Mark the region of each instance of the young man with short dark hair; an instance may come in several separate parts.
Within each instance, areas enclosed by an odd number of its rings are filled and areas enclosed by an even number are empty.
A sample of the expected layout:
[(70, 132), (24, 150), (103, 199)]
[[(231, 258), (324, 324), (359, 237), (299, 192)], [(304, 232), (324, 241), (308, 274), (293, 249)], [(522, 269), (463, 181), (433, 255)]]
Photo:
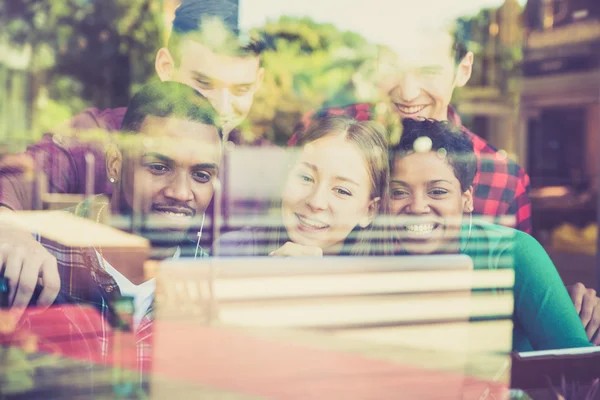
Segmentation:
[[(418, 32), (412, 32), (409, 39), (397, 39), (395, 49), (381, 48), (374, 66), (375, 84), (382, 96), (383, 112), (379, 104), (361, 103), (323, 109), (305, 116), (297, 126), (289, 143), (294, 143), (311, 121), (329, 115), (345, 114), (360, 120), (373, 119), (388, 122), (391, 114), (395, 124), (405, 118), (447, 120), (468, 134), (472, 139), (477, 160), (478, 174), (474, 177), (473, 214), (494, 218), (523, 232), (531, 233), (531, 205), (529, 197), (530, 178), (522, 168), (484, 140), (462, 125), (460, 118), (450, 103), (454, 89), (466, 85), (472, 73), (474, 55), (469, 50), (461, 31), (450, 32), (435, 28), (425, 28)], [(567, 288), (590, 338), (596, 344), (600, 344), (600, 319), (594, 317), (600, 314), (600, 300), (593, 289), (587, 289), (580, 283)], [(513, 221), (506, 223), (505, 216)]]
[[(158, 235), (172, 244), (166, 257), (178, 258), (183, 248), (193, 246), (196, 258), (208, 256), (196, 243), (189, 240), (187, 231), (202, 224), (204, 214), (212, 199), (222, 153), (221, 129), (217, 125), (217, 115), (210, 102), (188, 86), (175, 82), (158, 82), (143, 87), (130, 102), (117, 143), (107, 150), (105, 167), (111, 183), (115, 186), (113, 195), (107, 203), (104, 196), (97, 196), (86, 200), (78, 206), (75, 213), (89, 217), (96, 221), (104, 220), (106, 214), (130, 216), (137, 214), (143, 223), (139, 232), (153, 242)], [(106, 254), (98, 244), (88, 247), (70, 247), (39, 236), (40, 243), (56, 260), (61, 283), (60, 292), (54, 304), (55, 310), (64, 310), (64, 315), (54, 312), (52, 326), (71, 333), (59, 340), (71, 351), (77, 345), (82, 351), (71, 356), (90, 364), (91, 371), (97, 363), (110, 366), (116, 361), (111, 357), (116, 350), (120, 358), (137, 357), (135, 364), (139, 370), (141, 383), (145, 384), (150, 365), (154, 294), (155, 290), (154, 279), (133, 283), (119, 268), (119, 254)], [(119, 349), (113, 347), (122, 316), (115, 305), (125, 298), (130, 299), (133, 313), (127, 329), (135, 336), (137, 346)], [(73, 305), (90, 306), (98, 311), (103, 323), (90, 327), (90, 320)], [(33, 330), (46, 328), (26, 319)], [(15, 290), (11, 287), (10, 295), (15, 296)], [(65, 304), (72, 305), (66, 308), (60, 306)]]
[[(175, 81), (187, 84), (209, 100), (217, 112), (225, 139), (243, 145), (243, 136), (233, 129), (246, 118), (251, 107), (254, 95), (262, 83), (264, 70), (261, 66), (260, 56), (264, 47), (261, 40), (240, 35), (236, 25), (237, 6), (232, 2), (225, 0), (184, 0), (176, 11), (173, 23), (173, 31), (167, 47), (157, 51), (155, 66), (158, 78), (162, 81)], [(45, 172), (50, 193), (63, 193), (84, 194), (88, 183), (86, 155), (93, 155), (94, 193), (112, 194), (113, 186), (109, 181), (105, 164), (105, 148), (97, 142), (87, 141), (80, 138), (88, 131), (97, 131), (113, 133), (120, 130), (127, 108), (100, 110), (91, 108), (74, 117), (66, 131), (47, 134), (37, 143), (29, 147), (25, 153), (8, 157), (0, 168), (0, 213), (30, 209), (33, 197), (32, 182), (26, 177), (31, 174), (15, 172), (9, 164), (29, 165), (32, 170)], [(13, 284), (18, 286), (12, 305), (18, 308), (28, 304), (39, 275), (44, 282), (44, 289), (41, 294), (39, 304), (50, 305), (57, 295), (60, 285), (56, 271), (56, 260), (34, 241), (27, 232), (12, 231), (9, 226), (0, 231), (0, 273), (7, 259), (11, 260), (10, 272), (13, 276)], [(27, 274), (19, 273), (27, 265)], [(26, 249), (21, 257), (21, 248)], [(259, 141), (255, 145), (265, 144)]]
[(374, 65), (375, 84), (382, 96), (383, 112), (380, 105), (367, 103), (354, 104), (343, 107), (325, 109), (304, 117), (302, 122), (296, 128), (296, 134), (300, 135), (311, 118), (319, 118), (325, 115), (344, 113), (360, 120), (389, 118), (390, 113), (400, 120), (407, 118), (427, 118), (437, 120), (448, 120), (469, 134), (473, 140), (478, 161), (478, 173), (475, 179), (474, 205), (476, 214), (492, 217), (514, 216), (514, 227), (527, 233), (531, 233), (531, 208), (528, 194), (530, 182), (528, 176), (522, 168), (499, 152), (482, 138), (471, 132), (461, 124), (460, 119), (450, 103), (454, 89), (466, 85), (471, 75), (474, 55), (467, 48), (466, 44), (458, 33), (454, 34), (436, 28), (415, 32), (411, 40), (399, 41), (397, 46), (393, 49), (381, 47)]

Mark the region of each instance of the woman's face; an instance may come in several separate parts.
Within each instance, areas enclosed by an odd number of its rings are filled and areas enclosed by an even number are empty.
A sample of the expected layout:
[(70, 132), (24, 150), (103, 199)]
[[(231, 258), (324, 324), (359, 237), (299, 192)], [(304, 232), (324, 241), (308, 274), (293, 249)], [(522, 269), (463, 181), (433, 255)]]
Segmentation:
[(365, 160), (358, 147), (341, 135), (329, 135), (308, 144), (302, 149), (287, 179), (282, 196), (282, 213), (285, 227), (292, 242), (303, 245), (320, 247), (326, 252), (335, 252), (354, 228), (358, 225), (365, 227), (371, 223), (376, 212), (379, 199), (371, 199), (371, 180)]
[(414, 153), (395, 160), (393, 165), (391, 187), (391, 210), (392, 214), (399, 217), (395, 221), (400, 247), (409, 253), (422, 254), (456, 251), (460, 230), (463, 212), (468, 212), (472, 210), (472, 190), (470, 189), (463, 193), (459, 181), (455, 175), (452, 167), (444, 157), (435, 152)]

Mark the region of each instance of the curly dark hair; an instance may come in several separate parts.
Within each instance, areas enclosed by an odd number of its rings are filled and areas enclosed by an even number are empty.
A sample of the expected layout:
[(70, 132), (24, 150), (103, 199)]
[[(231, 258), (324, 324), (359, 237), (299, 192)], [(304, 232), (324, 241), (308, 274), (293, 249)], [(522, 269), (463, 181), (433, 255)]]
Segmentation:
[(391, 148), (390, 161), (393, 169), (394, 160), (415, 152), (415, 142), (422, 137), (426, 137), (430, 139), (432, 144), (431, 151), (443, 151), (448, 162), (453, 169), (455, 175), (459, 181), (463, 192), (469, 189), (473, 183), (477, 170), (477, 160), (474, 150), (473, 143), (468, 134), (450, 124), (448, 121), (437, 121), (429, 119), (423, 120), (416, 120), (407, 118), (403, 120), (403, 129), (401, 138), (398, 144)]

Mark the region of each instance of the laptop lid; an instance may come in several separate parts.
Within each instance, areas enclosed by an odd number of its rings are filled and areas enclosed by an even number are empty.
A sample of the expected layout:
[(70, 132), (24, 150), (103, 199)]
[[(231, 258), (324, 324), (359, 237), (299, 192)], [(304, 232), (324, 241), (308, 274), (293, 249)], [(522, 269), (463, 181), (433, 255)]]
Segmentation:
[[(473, 273), (471, 260), (466, 255), (438, 256), (305, 258), (232, 258), (170, 261), (160, 264), (157, 276), (155, 363), (169, 364), (177, 345), (186, 347), (182, 357), (189, 353), (202, 352), (222, 346), (222, 357), (217, 357), (208, 364), (192, 356), (189, 362), (195, 366), (181, 367), (212, 388), (217, 381), (221, 389), (265, 396), (274, 387), (290, 387), (292, 377), (298, 377), (307, 364), (289, 362), (298, 346), (318, 364), (328, 365), (320, 377), (337, 383), (350, 370), (334, 361), (337, 356), (351, 357), (356, 379), (375, 390), (373, 376), (359, 373), (361, 363), (382, 363), (393, 370), (407, 368), (416, 374), (440, 373), (454, 383), (446, 385), (445, 393), (452, 391), (458, 395), (468, 389), (464, 379), (471, 343), (469, 321), (472, 313), (506, 315), (512, 314), (512, 297), (498, 300), (478, 298), (478, 305), (473, 305), (471, 293), (474, 288), (495, 285), (511, 287), (513, 277), (502, 271), (479, 276)], [(254, 376), (245, 384), (226, 372), (239, 367), (240, 362), (249, 368), (243, 375)], [(298, 391), (309, 390), (315, 382), (302, 379), (293, 383)], [(429, 390), (428, 385), (405, 382), (405, 388)], [(339, 388), (334, 384), (329, 396), (340, 396)], [(509, 352), (512, 325), (509, 321), (508, 338)], [(266, 384), (256, 387), (258, 380)], [(499, 322), (507, 325), (504, 316)], [(498, 326), (490, 326), (487, 331), (493, 330)]]

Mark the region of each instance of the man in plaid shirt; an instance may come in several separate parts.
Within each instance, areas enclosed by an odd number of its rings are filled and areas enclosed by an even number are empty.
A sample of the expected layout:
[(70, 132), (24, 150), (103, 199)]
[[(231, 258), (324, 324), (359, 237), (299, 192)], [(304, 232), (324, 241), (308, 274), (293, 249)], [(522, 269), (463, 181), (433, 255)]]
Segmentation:
[[(259, 138), (249, 143), (237, 128), (243, 123), (252, 106), (254, 95), (261, 85), (265, 72), (260, 63), (264, 44), (260, 39), (241, 35), (237, 27), (237, 10), (234, 3), (220, 0), (184, 0), (176, 10), (171, 33), (167, 46), (157, 51), (155, 67), (157, 76), (161, 81), (174, 81), (184, 83), (195, 89), (208, 99), (216, 110), (225, 136), (235, 144), (249, 144), (258, 146), (269, 144)], [(94, 108), (83, 111), (68, 122), (67, 126), (45, 135), (41, 140), (29, 147), (25, 153), (6, 156), (0, 160), (0, 215), (14, 211), (31, 209), (34, 197), (39, 196), (31, 176), (42, 172), (46, 174), (49, 193), (98, 194), (111, 194), (114, 187), (108, 180), (105, 159), (106, 146), (120, 130), (127, 108), (99, 110)], [(31, 298), (39, 275), (45, 283), (37, 304), (50, 305), (57, 296), (60, 285), (54, 258), (27, 235), (9, 234), (10, 226), (4, 227), (0, 217), (0, 271), (8, 259), (14, 259), (11, 268), (6, 268), (5, 273), (18, 287), (17, 294), (11, 297), (10, 304), (15, 308), (25, 307)], [(219, 37), (226, 39), (221, 47), (212, 46), (210, 29), (216, 29)], [(230, 38), (221, 34), (228, 32), (232, 34)], [(27, 268), (31, 269), (26, 274), (20, 272)], [(86, 136), (96, 134), (92, 140)], [(21, 256), (20, 248), (26, 249)]]
[[(474, 214), (494, 219), (496, 223), (513, 227), (527, 233), (532, 233), (531, 206), (529, 196), (530, 178), (521, 167), (507, 157), (506, 153), (498, 150), (462, 125), (460, 118), (450, 104), (454, 88), (465, 86), (471, 76), (474, 54), (468, 50), (462, 30), (458, 29), (452, 34), (437, 28), (409, 29), (404, 35), (398, 30), (394, 32), (395, 43), (394, 50), (382, 46), (373, 65), (365, 62), (366, 75), (372, 75), (379, 92), (378, 98), (384, 100), (377, 103), (360, 103), (326, 108), (305, 115), (295, 128), (295, 132), (288, 144), (293, 145), (312, 120), (332, 115), (347, 115), (359, 120), (379, 120), (393, 133), (400, 133), (400, 121), (405, 118), (428, 118), (438, 120), (447, 120), (468, 134), (473, 142), (478, 164), (478, 171), (474, 181)], [(600, 298), (596, 297), (595, 290), (586, 288), (583, 284), (578, 283), (567, 288), (590, 338), (596, 344), (600, 344)], [(391, 142), (399, 140), (399, 135), (392, 135)]]
[(311, 120), (327, 116), (344, 114), (359, 120), (378, 120), (393, 131), (402, 125), (397, 122), (405, 118), (428, 118), (438, 120), (448, 120), (466, 132), (472, 138), (478, 160), (478, 173), (474, 182), (474, 200), (475, 214), (491, 217), (527, 233), (531, 233), (531, 207), (528, 195), (530, 180), (524, 170), (507, 157), (506, 153), (500, 152), (483, 139), (462, 126), (459, 116), (449, 104), (454, 88), (464, 86), (470, 78), (473, 65), (473, 53), (468, 50), (458, 32), (453, 36), (446, 32), (437, 29), (414, 32), (407, 41), (400, 40), (393, 50), (381, 47), (374, 65), (370, 67), (383, 101), (378, 104), (362, 103), (326, 108), (305, 116), (296, 127), (291, 143), (303, 132)]
[[(216, 113), (208, 100), (186, 85), (173, 82), (165, 82), (146, 85), (133, 98), (124, 119), (122, 141), (107, 151), (106, 168), (110, 180), (115, 186), (110, 202), (102, 202), (99, 197), (88, 199), (77, 207), (74, 214), (99, 221), (109, 211), (132, 218), (138, 214), (148, 228), (140, 227), (141, 233), (160, 234), (162, 243), (172, 243), (171, 255), (176, 258), (189, 241), (187, 233), (203, 215), (213, 197), (214, 185), (221, 159), (222, 135), (216, 124)], [(61, 284), (60, 294), (52, 307), (60, 307), (66, 304), (80, 304), (90, 306), (98, 311), (101, 317), (97, 323), (72, 307), (66, 308), (59, 321), (51, 321), (53, 325), (68, 333), (69, 339), (61, 338), (62, 343), (71, 350), (66, 354), (90, 363), (91, 368), (97, 365), (111, 365), (118, 358), (125, 369), (137, 369), (139, 382), (147, 389), (147, 374), (150, 370), (154, 289), (154, 279), (136, 286), (117, 270), (118, 265), (103, 253), (100, 247), (72, 248), (38, 236), (38, 241), (56, 258)], [(123, 296), (129, 296), (134, 307), (132, 317), (127, 323), (116, 304), (125, 300)], [(33, 332), (43, 328), (26, 316), (23, 321)], [(131, 346), (116, 347), (117, 335), (124, 339), (129, 337)], [(196, 247), (195, 256), (206, 257), (206, 252)]]

